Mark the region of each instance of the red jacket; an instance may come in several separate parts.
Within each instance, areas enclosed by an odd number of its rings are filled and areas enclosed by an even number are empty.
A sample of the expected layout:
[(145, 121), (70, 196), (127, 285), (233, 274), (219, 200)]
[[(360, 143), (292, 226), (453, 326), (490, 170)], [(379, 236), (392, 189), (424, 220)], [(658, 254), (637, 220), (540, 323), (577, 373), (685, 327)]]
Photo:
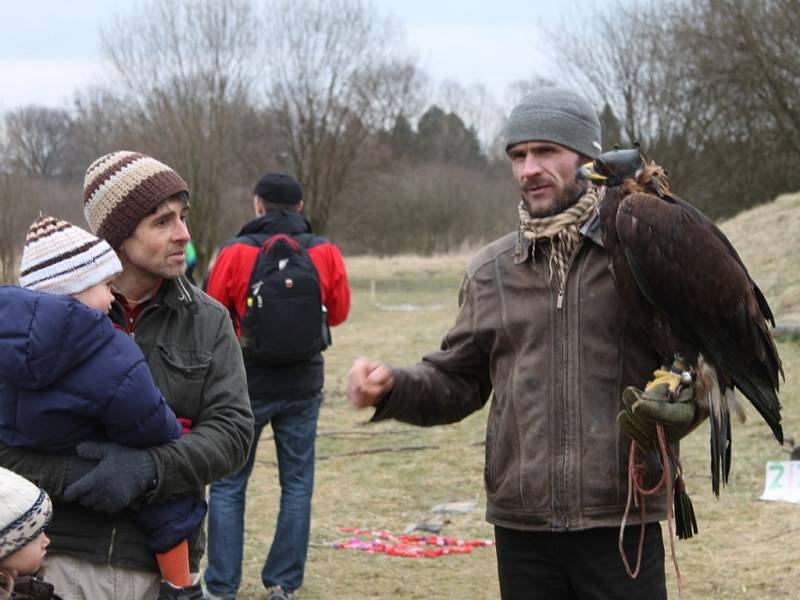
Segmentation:
[[(279, 213), (270, 213), (247, 224), (235, 238), (222, 247), (216, 261), (210, 271), (206, 285), (208, 293), (229, 309), (238, 336), (240, 332), (240, 323), (244, 312), (249, 280), (260, 248), (240, 238), (249, 234), (262, 233), (276, 234), (283, 233), (293, 235), (312, 232), (306, 219), (299, 215), (282, 211)], [(327, 311), (329, 325), (335, 326), (345, 321), (348, 315), (350, 306), (350, 291), (344, 261), (338, 248), (326, 239), (316, 236), (307, 250), (319, 274), (322, 299)]]
[[(309, 223), (301, 214), (285, 211), (268, 213), (246, 224), (235, 238), (223, 245), (216, 261), (210, 269), (206, 282), (206, 291), (228, 308), (238, 337), (241, 333), (240, 326), (244, 313), (249, 281), (260, 249), (248, 239), (248, 235), (284, 233), (293, 236), (313, 233)], [(321, 355), (304, 364), (272, 368), (245, 363), (251, 395), (251, 399), (268, 396), (277, 399), (284, 399), (288, 396), (303, 396), (320, 391), (323, 383), (322, 360)], [(325, 238), (314, 236), (308, 245), (304, 245), (319, 275), (322, 301), (326, 308), (329, 325), (335, 326), (345, 321), (350, 310), (350, 291), (344, 261), (338, 248)]]

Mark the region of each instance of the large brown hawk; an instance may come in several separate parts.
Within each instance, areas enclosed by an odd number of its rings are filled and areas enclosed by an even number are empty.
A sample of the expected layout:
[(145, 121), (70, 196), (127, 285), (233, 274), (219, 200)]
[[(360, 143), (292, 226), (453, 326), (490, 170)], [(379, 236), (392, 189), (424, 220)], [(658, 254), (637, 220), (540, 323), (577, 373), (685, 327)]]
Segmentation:
[(735, 409), (735, 388), (747, 397), (769, 426), (778, 441), (783, 441), (778, 390), (782, 366), (768, 323), (774, 327), (774, 317), (766, 300), (728, 239), (712, 221), (695, 207), (670, 192), (664, 170), (654, 163), (646, 164), (638, 149), (608, 151), (579, 170), (579, 175), (607, 187), (599, 206), (599, 220), (603, 243), (610, 255), (611, 267), (617, 289), (630, 314), (644, 330), (668, 366), (677, 354), (686, 362), (694, 380), (695, 398), (709, 413), (711, 436), (711, 467), (713, 492), (718, 495), (720, 480), (725, 485), (730, 469), (731, 447), (730, 411)]

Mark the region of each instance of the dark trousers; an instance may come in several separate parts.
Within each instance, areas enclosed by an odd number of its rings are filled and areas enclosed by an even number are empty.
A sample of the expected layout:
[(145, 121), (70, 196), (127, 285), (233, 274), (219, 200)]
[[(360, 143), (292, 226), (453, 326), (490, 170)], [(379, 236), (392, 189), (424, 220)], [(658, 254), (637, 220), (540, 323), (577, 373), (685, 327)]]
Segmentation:
[[(497, 560), (501, 595), (502, 600), (663, 600), (667, 599), (664, 566), (664, 551), (660, 523), (653, 523), (646, 526), (641, 568), (637, 579), (631, 579), (625, 570), (618, 548), (619, 528), (600, 528), (571, 532), (534, 532), (495, 527)], [(637, 524), (626, 528), (624, 539), (624, 546), (631, 569), (635, 569), (640, 528)]]

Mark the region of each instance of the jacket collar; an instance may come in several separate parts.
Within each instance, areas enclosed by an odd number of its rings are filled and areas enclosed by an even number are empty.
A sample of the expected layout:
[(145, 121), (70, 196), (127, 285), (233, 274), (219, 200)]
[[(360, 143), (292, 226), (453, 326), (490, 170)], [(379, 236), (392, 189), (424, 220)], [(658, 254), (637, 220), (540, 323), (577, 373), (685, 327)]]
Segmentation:
[(247, 223), (244, 226), (237, 235), (237, 237), (258, 233), (273, 234), (282, 233), (294, 235), (304, 233), (312, 233), (312, 229), (309, 221), (302, 215), (298, 213), (284, 210), (272, 211)]
[(600, 226), (600, 220), (599, 211), (595, 211), (591, 218), (579, 229), (582, 236), (589, 239), (597, 245), (604, 248)]
[[(145, 302), (141, 310), (144, 311), (149, 307), (164, 304), (173, 309), (179, 308), (183, 306), (189, 307), (195, 303), (195, 295), (192, 290), (190, 285), (184, 276), (180, 276), (174, 279), (165, 279), (154, 296)], [(109, 315), (113, 323), (126, 326), (125, 310), (119, 301), (115, 300), (112, 305), (111, 311)]]
[(174, 279), (165, 280), (156, 298), (175, 308), (182, 306), (188, 306), (194, 303), (195, 297), (188, 280), (184, 276), (180, 276)]

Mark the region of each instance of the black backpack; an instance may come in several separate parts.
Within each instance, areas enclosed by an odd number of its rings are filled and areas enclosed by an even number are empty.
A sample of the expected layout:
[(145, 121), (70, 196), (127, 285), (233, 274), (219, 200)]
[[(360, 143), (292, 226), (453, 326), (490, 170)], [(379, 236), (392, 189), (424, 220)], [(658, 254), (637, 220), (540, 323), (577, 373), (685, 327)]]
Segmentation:
[(244, 358), (268, 364), (288, 364), (308, 360), (326, 348), (329, 343), (326, 312), (321, 299), (321, 290), (317, 271), (306, 250), (300, 242), (310, 243), (314, 235), (305, 235), (294, 238), (282, 233), (266, 237), (246, 236), (250, 242), (261, 248), (249, 281), (245, 311), (242, 321), (240, 341)]

